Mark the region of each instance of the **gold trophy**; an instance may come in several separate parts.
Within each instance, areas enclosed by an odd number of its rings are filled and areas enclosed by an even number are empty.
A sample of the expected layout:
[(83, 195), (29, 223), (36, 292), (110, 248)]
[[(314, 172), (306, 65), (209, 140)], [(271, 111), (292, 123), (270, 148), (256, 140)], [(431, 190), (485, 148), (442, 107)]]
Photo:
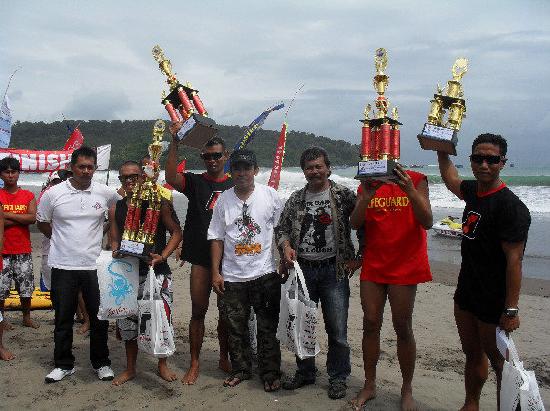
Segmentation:
[(159, 162), (162, 151), (162, 142), (165, 129), (165, 123), (161, 120), (157, 120), (154, 125), (153, 130), (153, 140), (148, 149), (151, 161), (144, 169), (144, 176), (143, 181), (139, 181), (130, 198), (119, 253), (138, 257), (146, 260), (150, 258), (150, 254), (153, 249), (154, 243), (154, 239), (160, 217), (161, 195), (155, 181), (155, 176), (159, 169)]
[(157, 44), (152, 50), (153, 57), (158, 62), (160, 71), (167, 77), (166, 81), (169, 86), (169, 93), (162, 92), (161, 102), (168, 113), (172, 121), (184, 121), (184, 122), (177, 136), (180, 141), (189, 146), (201, 149), (205, 142), (209, 139), (217, 132), (216, 123), (209, 117), (202, 101), (199, 96), (198, 91), (188, 82), (184, 85), (179, 82), (175, 74), (172, 70), (172, 66), (170, 60), (166, 58), (163, 51)]
[(385, 95), (385, 91), (389, 83), (389, 78), (385, 73), (388, 61), (386, 49), (380, 48), (375, 51), (375, 63), (376, 73), (373, 80), (373, 86), (378, 95), (375, 101), (376, 111), (373, 111), (373, 119), (370, 118), (371, 104), (367, 105), (364, 111), (364, 119), (360, 120), (363, 124), (362, 131), (361, 152), (356, 179), (374, 179), (382, 181), (396, 180), (394, 170), (400, 157), (400, 134), (398, 116), (396, 107), (392, 108), (392, 117), (388, 117), (389, 102)]
[[(456, 148), (458, 140), (457, 135), (466, 112), (465, 100), (463, 98), (463, 88), (461, 82), (462, 78), (468, 69), (468, 60), (464, 58), (458, 58), (455, 62), (452, 68), (453, 79), (447, 82), (446, 91), (438, 86), (433, 100), (431, 100), (431, 105), (427, 120), (422, 131), (418, 136), (421, 147), (426, 150), (440, 151), (448, 154), (457, 155)], [(447, 121), (444, 120), (447, 113)]]

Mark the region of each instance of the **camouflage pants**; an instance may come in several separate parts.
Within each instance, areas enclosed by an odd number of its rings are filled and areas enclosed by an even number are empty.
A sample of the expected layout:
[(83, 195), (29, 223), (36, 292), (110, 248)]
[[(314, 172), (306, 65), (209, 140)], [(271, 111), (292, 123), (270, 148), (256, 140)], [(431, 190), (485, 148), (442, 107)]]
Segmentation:
[(272, 380), (280, 377), (281, 352), (279, 342), (276, 337), (280, 307), (281, 283), (280, 276), (275, 272), (264, 275), (257, 279), (241, 283), (231, 282), (224, 282), (225, 291), (220, 303), (220, 310), (223, 320), (226, 324), (229, 336), (229, 348), (232, 366), (233, 374), (240, 372), (251, 374), (252, 368), (252, 354), (248, 326), (248, 321), (252, 307), (256, 313), (257, 327), (258, 369), (262, 380)]

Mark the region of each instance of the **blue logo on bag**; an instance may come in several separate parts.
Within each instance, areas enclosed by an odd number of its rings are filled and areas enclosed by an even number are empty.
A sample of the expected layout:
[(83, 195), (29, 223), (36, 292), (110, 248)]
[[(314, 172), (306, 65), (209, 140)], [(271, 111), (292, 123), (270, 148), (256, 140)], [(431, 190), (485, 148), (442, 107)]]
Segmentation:
[(107, 270), (111, 275), (110, 293), (115, 299), (115, 303), (120, 306), (127, 295), (131, 294), (133, 290), (133, 287), (125, 276), (111, 269), (116, 264), (124, 266), (121, 268), (128, 273), (132, 272), (132, 265), (126, 261), (114, 260), (108, 265)]

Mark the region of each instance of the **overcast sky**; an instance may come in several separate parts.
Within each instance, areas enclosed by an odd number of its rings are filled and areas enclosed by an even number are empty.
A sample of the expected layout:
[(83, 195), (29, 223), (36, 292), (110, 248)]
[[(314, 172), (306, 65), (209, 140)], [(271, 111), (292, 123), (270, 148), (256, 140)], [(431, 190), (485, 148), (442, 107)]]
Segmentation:
[[(399, 110), (402, 127), (402, 159), (406, 162), (435, 162), (435, 153), (421, 151), (416, 136), (426, 120), (430, 99), (438, 82), (442, 85), (451, 78), (451, 68), (456, 58), (464, 55), (471, 63), (463, 81), (468, 113), (460, 133), (458, 150), (462, 159), (469, 153), (472, 139), (481, 132), (499, 132), (509, 139), (510, 158), (520, 164), (550, 164), (550, 1), (405, 1), (385, 2), (361, 0), (305, 1), (101, 1), (0, 1), (2, 20), (0, 28), (0, 88), (4, 89), (12, 70), (21, 65), (8, 92), (14, 120), (54, 122), (65, 116), (72, 119), (169, 119), (160, 103), (160, 92), (168, 87), (151, 54), (152, 46), (160, 44), (181, 81), (190, 81), (198, 90), (211, 116), (220, 124), (246, 126), (257, 114), (278, 101), (288, 102), (301, 82), (305, 85), (288, 116), (289, 128), (359, 143), (363, 108), (376, 97), (372, 86), (374, 51), (380, 46), (388, 50), (390, 83), (386, 95)], [(279, 129), (283, 114), (273, 113), (264, 128)]]

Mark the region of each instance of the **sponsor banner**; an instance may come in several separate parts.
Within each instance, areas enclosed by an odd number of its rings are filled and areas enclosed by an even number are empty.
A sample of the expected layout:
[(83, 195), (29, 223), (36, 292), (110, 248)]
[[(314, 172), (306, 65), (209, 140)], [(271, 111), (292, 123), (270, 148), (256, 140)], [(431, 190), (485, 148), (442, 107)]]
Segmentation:
[(109, 145), (98, 146), (96, 150), (97, 154), (97, 170), (100, 171), (105, 171), (109, 170), (110, 157), (111, 149), (111, 144), (107, 144)]
[(285, 122), (282, 126), (277, 147), (275, 152), (273, 165), (270, 177), (267, 185), (277, 190), (279, 186), (280, 178), (281, 171), (285, 153), (286, 137), (287, 123)]
[(0, 148), (6, 148), (10, 145), (11, 135), (12, 119), (10, 107), (8, 97), (6, 93), (0, 109)]
[(48, 151), (42, 150), (38, 151), (34, 150), (10, 149), (0, 149), (0, 159), (7, 157), (13, 157), (19, 160), (21, 171), (26, 172), (37, 172), (35, 173), (50, 172), (67, 168), (70, 162), (72, 151)]

